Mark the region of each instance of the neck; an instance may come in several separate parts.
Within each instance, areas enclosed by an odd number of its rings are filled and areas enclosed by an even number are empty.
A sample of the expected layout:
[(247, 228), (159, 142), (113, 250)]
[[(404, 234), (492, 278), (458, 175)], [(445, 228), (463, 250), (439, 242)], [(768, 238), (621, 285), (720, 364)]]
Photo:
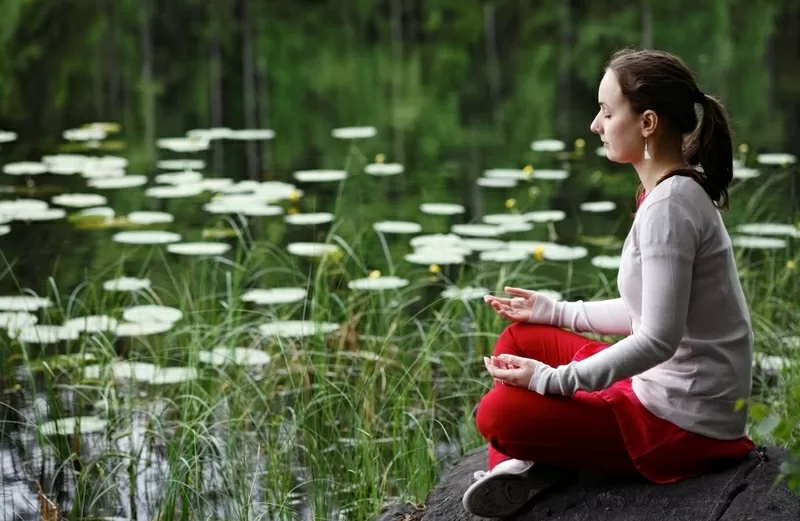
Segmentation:
[(651, 153), (653, 157), (647, 160), (642, 159), (635, 163), (633, 165), (639, 177), (645, 192), (648, 193), (654, 188), (661, 177), (672, 170), (689, 167), (679, 147), (670, 151), (664, 151)]

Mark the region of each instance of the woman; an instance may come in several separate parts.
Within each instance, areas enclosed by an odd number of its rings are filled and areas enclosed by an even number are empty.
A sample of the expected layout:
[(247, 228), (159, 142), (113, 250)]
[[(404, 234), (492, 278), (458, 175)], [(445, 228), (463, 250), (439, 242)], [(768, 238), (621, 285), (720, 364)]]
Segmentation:
[[(743, 459), (755, 445), (744, 433), (749, 409), (740, 402), (750, 397), (753, 348), (753, 332), (728, 233), (719, 213), (726, 208), (733, 167), (731, 134), (722, 104), (699, 90), (693, 75), (681, 59), (663, 51), (625, 50), (617, 52), (608, 63), (598, 91), (600, 109), (590, 127), (601, 139), (610, 161), (633, 164), (642, 184), (635, 218), (622, 250), (618, 281), (621, 298), (590, 302), (558, 302), (534, 291), (506, 287), (511, 299), (486, 296), (486, 300), (503, 318), (515, 321), (500, 335), (493, 358), (484, 361), (496, 384), (482, 400), (477, 411), (476, 426), (490, 444), (489, 467), (466, 492), (462, 501), (468, 512), (485, 517), (510, 516), (550, 483), (545, 475), (537, 476), (536, 462), (567, 469), (607, 475), (642, 477), (654, 483), (672, 483)], [(625, 337), (610, 345), (582, 336), (579, 331)]]

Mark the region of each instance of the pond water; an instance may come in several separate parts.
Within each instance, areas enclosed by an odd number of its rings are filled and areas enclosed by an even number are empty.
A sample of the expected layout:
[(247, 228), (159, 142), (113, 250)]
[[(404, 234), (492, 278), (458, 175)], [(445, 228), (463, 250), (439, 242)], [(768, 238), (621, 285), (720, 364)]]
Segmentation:
[[(533, 284), (565, 298), (588, 298), (614, 293), (618, 254), (632, 217), (635, 173), (596, 154), (596, 139), (579, 143), (541, 142), (524, 151), (508, 150), (509, 161), (479, 170), (462, 158), (442, 157), (450, 173), (420, 172), (382, 158), (370, 143), (372, 129), (356, 138), (333, 128), (324, 170), (272, 172), (255, 181), (236, 174), (244, 159), (243, 140), (275, 138), (268, 132), (246, 134), (220, 129), (159, 143), (159, 163), (140, 165), (106, 141), (123, 139), (96, 125), (83, 130), (89, 134), (63, 150), (43, 151), (40, 157), (19, 157), (12, 142), (2, 144), (2, 266), (0, 316), (3, 323), (0, 432), (0, 510), (7, 519), (35, 519), (49, 508), (74, 513), (76, 518), (158, 519), (156, 512), (194, 512), (191, 518), (345, 518), (414, 491), (436, 475), (414, 476), (416, 458), (443, 467), (475, 438), (463, 424), (480, 393), (482, 373), (474, 364), (502, 325), (481, 307), (480, 297), (507, 284)], [(763, 238), (755, 246), (739, 238), (740, 249), (795, 251), (800, 233), (792, 227), (790, 177), (783, 166), (749, 162), (738, 166), (729, 226), (769, 221), (778, 228), (743, 228), (737, 235)], [(225, 147), (228, 177), (209, 173), (211, 147)], [(414, 454), (399, 464), (397, 473), (379, 468), (398, 454)], [(750, 197), (758, 197), (757, 208), (746, 206)], [(364, 484), (377, 476), (383, 483)]]

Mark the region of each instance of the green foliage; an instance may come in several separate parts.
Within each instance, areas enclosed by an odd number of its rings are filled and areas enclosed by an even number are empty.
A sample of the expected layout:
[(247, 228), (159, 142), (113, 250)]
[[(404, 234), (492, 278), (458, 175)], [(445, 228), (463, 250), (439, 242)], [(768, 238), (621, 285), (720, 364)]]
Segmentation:
[[(45, 148), (53, 144), (62, 128), (92, 119), (121, 121), (137, 147), (143, 147), (145, 122), (153, 118), (157, 136), (182, 134), (186, 129), (209, 126), (214, 85), (209, 81), (215, 42), (219, 42), (222, 62), (222, 119), (225, 126), (242, 127), (245, 111), (258, 111), (260, 124), (278, 129), (282, 145), (274, 150), (272, 168), (289, 169), (316, 161), (308, 146), (325, 140), (331, 126), (370, 124), (384, 130), (388, 149), (425, 168), (437, 162), (441, 154), (469, 144), (470, 129), (495, 137), (490, 141), (524, 148), (532, 138), (559, 137), (568, 141), (584, 135), (595, 106), (595, 92), (605, 61), (615, 48), (640, 44), (643, 27), (640, 2), (570, 3), (552, 0), (529, 4), (499, 0), (483, 7), (465, 8), (460, 2), (395, 0), (387, 4), (322, 2), (309, 9), (300, 4), (263, 3), (251, 0), (254, 63), (257, 70), (256, 107), (243, 107), (241, 0), (237, 2), (188, 2), (161, 4), (131, 0), (80, 3), (4, 0), (0, 30), (0, 104), (3, 125), (34, 138)], [(757, 145), (780, 148), (784, 133), (773, 123), (780, 112), (763, 93), (771, 87), (766, 64), (767, 50), (784, 3), (717, 0), (703, 6), (684, 0), (670, 3), (652, 2), (654, 46), (679, 53), (695, 68), (706, 91), (720, 94), (730, 109), (739, 135)], [(562, 77), (570, 78), (570, 96), (566, 128), (555, 125), (564, 106), (558, 88)], [(55, 20), (69, 19), (69, 30), (51, 30)], [(572, 32), (570, 47), (563, 46), (566, 27)], [(149, 27), (149, 42), (145, 42), (144, 21)]]
[[(335, 210), (342, 223), (337, 236), (357, 253), (317, 264), (293, 259), (278, 246), (306, 233), (266, 220), (258, 238), (232, 220), (210, 221), (200, 209), (206, 196), (180, 201), (153, 200), (136, 189), (108, 196), (118, 215), (148, 209), (172, 212), (185, 240), (200, 240), (203, 228), (237, 234), (237, 258), (213, 267), (171, 259), (159, 248), (126, 249), (110, 242), (111, 229), (78, 230), (69, 222), (44, 226), (15, 222), (21, 240), (3, 244), (3, 285), (61, 293), (52, 320), (82, 311), (118, 313), (125, 300), (99, 298), (98, 282), (122, 274), (153, 278), (158, 298), (183, 309), (188, 321), (169, 336), (116, 346), (105, 340), (78, 345), (105, 363), (125, 348), (128, 355), (170, 364), (195, 364), (200, 349), (253, 341), (257, 324), (278, 318), (307, 317), (340, 321), (362, 336), (268, 344), (273, 360), (263, 380), (236, 369), (206, 369), (198, 382), (159, 392), (158, 407), (104, 380), (83, 379), (73, 351), (42, 359), (7, 340), (0, 343), (1, 382), (15, 381), (18, 364), (37, 376), (10, 387), (2, 399), (16, 405), (40, 391), (55, 405), (65, 390), (81, 396), (72, 413), (102, 406), (123, 432), (134, 411), (148, 409), (144, 440), (162, 448), (169, 465), (160, 519), (210, 515), (203, 474), (217, 463), (225, 519), (250, 519), (256, 488), (261, 502), (282, 513), (292, 509), (291, 495), (302, 489), (319, 513), (348, 507), (353, 518), (369, 518), (389, 498), (422, 501), (446, 463), (436, 450), (442, 444), (465, 450), (484, 442), (473, 426), (473, 406), (488, 386), (480, 362), (503, 323), (479, 304), (441, 301), (439, 294), (445, 284), (555, 288), (574, 298), (598, 298), (614, 293), (614, 279), (583, 263), (566, 267), (528, 261), (512, 268), (488, 268), (436, 275), (397, 262), (406, 243), (379, 243), (369, 228), (374, 218), (419, 219), (419, 201), (469, 202), (469, 218), (505, 210), (504, 201), (514, 199), (518, 211), (577, 207), (577, 203), (602, 195), (619, 202), (623, 217), (582, 217), (534, 230), (536, 240), (578, 241), (598, 249), (617, 244), (626, 226), (635, 177), (595, 158), (588, 125), (596, 110), (596, 87), (610, 53), (619, 47), (640, 45), (646, 29), (641, 2), (495, 1), (469, 4), (459, 0), (204, 1), (104, 0), (79, 2), (0, 0), (0, 128), (19, 132), (20, 141), (2, 149), (3, 160), (34, 160), (59, 148), (62, 130), (94, 120), (121, 122), (118, 153), (130, 159), (130, 173), (151, 174), (156, 159), (172, 156), (153, 148), (153, 140), (216, 124), (241, 129), (252, 114), (258, 126), (277, 130), (277, 140), (259, 145), (256, 178), (290, 181), (293, 169), (345, 168), (352, 174), (342, 195), (321, 190), (295, 204), (302, 212)], [(680, 54), (696, 70), (703, 90), (721, 96), (732, 117), (738, 142), (748, 142), (751, 150), (797, 148), (773, 94), (794, 93), (800, 76), (792, 68), (774, 78), (767, 62), (785, 60), (792, 49), (774, 45), (776, 28), (791, 2), (730, 0), (651, 2), (654, 46)], [(738, 259), (757, 334), (757, 351), (779, 355), (777, 339), (798, 329), (796, 252), (742, 254)], [(785, 445), (800, 458), (800, 374), (788, 370), (771, 386), (757, 386), (750, 406), (752, 435), (760, 442)], [(562, 160), (531, 153), (532, 139), (586, 139), (586, 155), (573, 163), (575, 175), (562, 185), (532, 182), (490, 195), (474, 194), (473, 180), (484, 168), (561, 165)], [(786, 219), (788, 176), (766, 171), (763, 178), (736, 185), (729, 224)], [(114, 449), (76, 471), (77, 509), (112, 509), (124, 500), (102, 485), (113, 469), (124, 466), (135, 484), (139, 470)], [(238, 302), (247, 287), (308, 284), (313, 292), (307, 308), (253, 309)], [(346, 282), (374, 269), (410, 277), (413, 286), (389, 295), (355, 295), (346, 291)], [(239, 180), (249, 177), (241, 150), (227, 144), (203, 156), (217, 175)], [(378, 185), (361, 173), (379, 152), (405, 165), (404, 175)], [(355, 145), (332, 139), (332, 127), (377, 126), (378, 137)], [(247, 39), (242, 18), (245, 4), (251, 8), (254, 85), (244, 76), (243, 52)], [(79, 182), (67, 177), (56, 186), (34, 187), (38, 194), (81, 190)], [(448, 220), (423, 215), (425, 232), (447, 232)], [(786, 482), (800, 491), (800, 464), (785, 465)], [(75, 448), (61, 445), (73, 462), (87, 463)], [(287, 470), (300, 465), (310, 473), (299, 477)], [(245, 102), (247, 87), (255, 88), (254, 104)], [(17, 420), (2, 418), (0, 430)], [(254, 468), (267, 459), (271, 469)]]

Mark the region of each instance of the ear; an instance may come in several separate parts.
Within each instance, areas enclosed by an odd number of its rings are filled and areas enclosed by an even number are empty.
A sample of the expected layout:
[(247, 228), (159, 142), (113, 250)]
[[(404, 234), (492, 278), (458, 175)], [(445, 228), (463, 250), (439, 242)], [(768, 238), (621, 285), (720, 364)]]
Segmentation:
[(658, 115), (652, 110), (648, 108), (640, 117), (640, 121), (641, 129), (643, 137), (647, 138), (655, 132), (657, 125), (659, 121)]

